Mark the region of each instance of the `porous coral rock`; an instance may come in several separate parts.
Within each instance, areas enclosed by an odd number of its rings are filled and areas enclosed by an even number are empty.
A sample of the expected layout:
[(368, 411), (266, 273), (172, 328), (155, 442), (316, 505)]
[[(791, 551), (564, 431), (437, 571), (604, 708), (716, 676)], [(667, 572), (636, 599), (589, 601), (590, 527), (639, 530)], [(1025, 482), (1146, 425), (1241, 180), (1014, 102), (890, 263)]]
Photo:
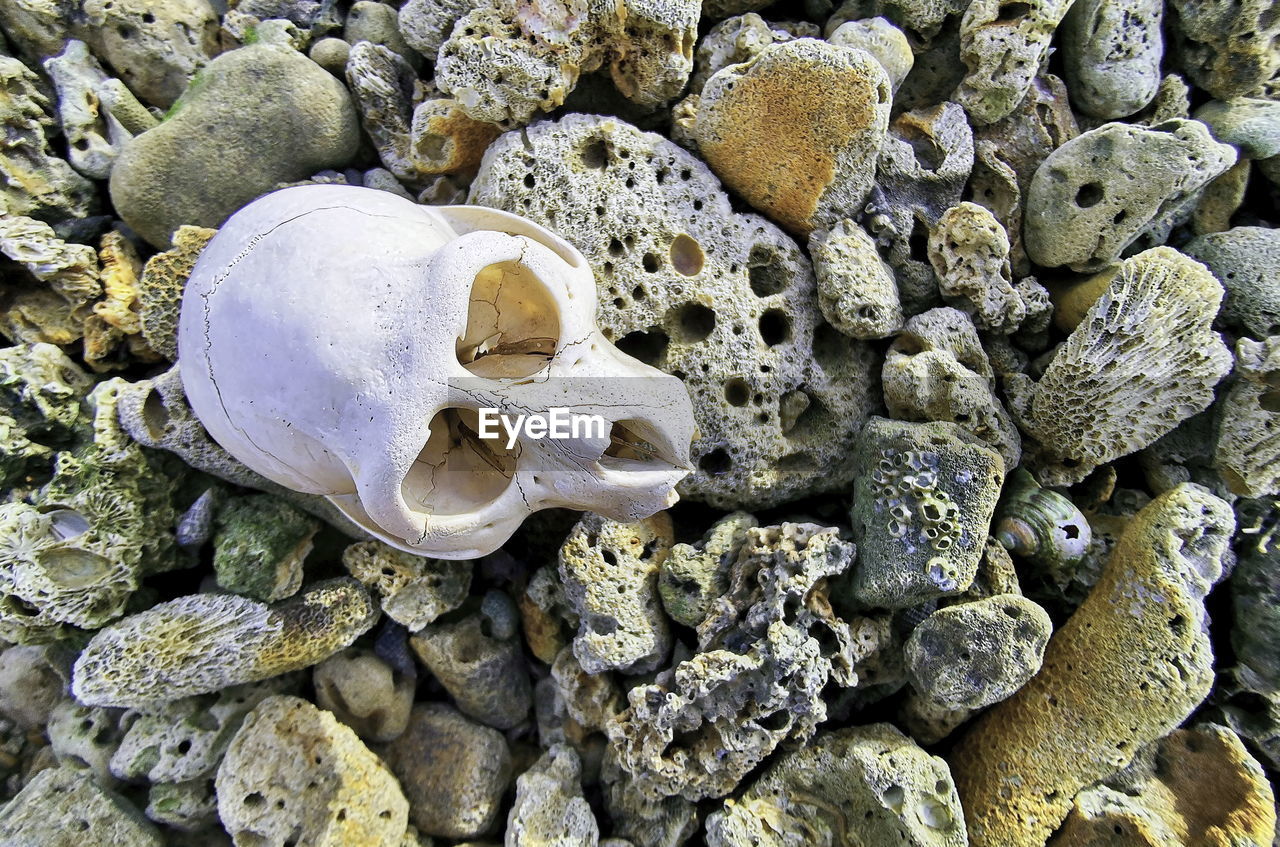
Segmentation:
[(1221, 301), (1221, 287), (1204, 266), (1168, 247), (1157, 247), (1126, 260), (1080, 324), (1057, 351), (1033, 391), (1022, 426), (1039, 444), (1043, 454), (1036, 472), (1042, 483), (1061, 484), (1080, 481), (1095, 467), (1145, 447), (1212, 402), (1213, 388), (1231, 368), (1231, 353), (1210, 326)]
[(1203, 191), (1189, 222), (1191, 231), (1197, 235), (1227, 231), (1231, 226), (1231, 221), (1243, 204), (1253, 170), (1253, 164), (1249, 159), (1241, 158), (1233, 166), (1210, 182)]
[(1219, 233), (1203, 235), (1194, 239), (1181, 248), (1183, 252), (1204, 264), (1227, 290), (1220, 314), (1221, 321), (1258, 339), (1280, 334), (1280, 288), (1273, 283), (1280, 271), (1280, 230), (1257, 226), (1241, 226)]
[(574, 653), (588, 672), (595, 673), (614, 668), (631, 674), (653, 671), (663, 663), (671, 648), (671, 634), (658, 595), (658, 572), (674, 541), (671, 520), (663, 511), (643, 521), (631, 524), (616, 522), (588, 512), (571, 531), (559, 553), (559, 569), (566, 597), (580, 620), (579, 630), (573, 642)]
[(190, 79), (217, 51), (217, 12), (208, 0), (166, 0), (159, 2), (144, 0), (84, 0), (80, 9), (83, 16), (73, 27), (76, 36), (87, 42), (97, 56), (111, 66), (126, 84), (143, 100), (152, 105), (167, 108), (182, 94)]
[(769, 46), (750, 61), (724, 68), (710, 78), (702, 91), (692, 132), (703, 158), (723, 181), (756, 208), (790, 231), (805, 235), (820, 227), (829, 227), (861, 209), (874, 181), (872, 167), (887, 131), (891, 98), (890, 82), (881, 65), (865, 52), (808, 38)]
[(41, 221), (14, 214), (0, 218), (0, 252), (24, 266), (31, 276), (43, 283), (62, 301), (59, 310), (74, 327), (74, 336), (68, 339), (43, 338), (46, 329), (39, 324), (24, 328), (22, 319), (14, 314), (13, 300), (21, 297), (20, 293), (6, 297), (3, 307), (6, 313), (0, 319), (0, 329), (16, 340), (34, 342), (52, 340), (64, 346), (80, 338), (85, 330), (85, 322), (93, 315), (93, 304), (102, 294), (98, 256), (91, 246), (63, 241), (49, 225)]
[(1274, 96), (1280, 71), (1280, 56), (1275, 49), (1275, 39), (1280, 33), (1280, 20), (1274, 13), (1274, 6), (1264, 0), (1245, 0), (1237, 6), (1212, 0), (1171, 0), (1168, 6), (1169, 30), (1173, 38), (1173, 56), (1175, 61), (1194, 83), (1219, 99), (1253, 95)]
[(71, 39), (61, 54), (45, 61), (44, 66), (57, 92), (58, 118), (68, 145), (67, 154), (71, 165), (82, 174), (94, 179), (105, 179), (124, 146), (135, 134), (124, 122), (133, 123), (133, 116), (145, 115), (144, 122), (151, 117), (126, 88), (109, 86), (109, 78), (83, 42)]
[(1005, 472), (1001, 457), (955, 423), (913, 423), (873, 418), (864, 429), (857, 446), (859, 469), (851, 515), (854, 538), (861, 552), (858, 566), (852, 573), (850, 591), (865, 606), (896, 609), (964, 591), (973, 582)]
[(1252, 159), (1267, 159), (1280, 155), (1280, 103), (1273, 100), (1254, 98), (1234, 98), (1228, 101), (1212, 100), (1195, 111), (1195, 118), (1206, 124), (1216, 139), (1239, 148), (1242, 157)]
[(469, 0), (408, 0), (398, 11), (398, 26), (407, 43), (421, 54), (434, 60), (441, 46), (448, 38), (457, 20), (473, 8), (475, 4)]
[(4, 847), (29, 847), (36, 844), (46, 847), (82, 847), (87, 844), (109, 844), (118, 847), (164, 847), (166, 842), (159, 830), (123, 797), (99, 786), (87, 772), (67, 767), (58, 767), (40, 771), (11, 802), (0, 810), (0, 844)]
[(1053, 847), (1189, 847), (1202, 844), (1269, 845), (1276, 836), (1275, 795), (1262, 768), (1231, 729), (1212, 725), (1176, 730), (1155, 745), (1156, 769), (1133, 784), (1120, 789), (1102, 785), (1083, 789), (1075, 798), (1072, 811), (1050, 843)]
[(291, 843), (330, 847), (359, 844), (371, 847), (399, 847), (407, 826), (408, 802), (384, 763), (364, 746), (354, 732), (330, 714), (299, 698), (279, 695), (265, 699), (248, 714), (228, 749), (216, 777), (219, 818), (238, 844), (278, 847)]
[[(344, 166), (356, 151), (360, 131), (350, 95), (342, 84), (309, 59), (288, 48), (261, 43), (224, 53), (202, 70), (199, 83), (189, 87), (166, 120), (130, 143), (111, 170), (110, 195), (117, 212), (133, 229), (158, 249), (169, 248), (174, 231), (182, 224), (218, 227), (233, 211), (280, 184), (306, 178), (322, 168)], [(264, 89), (272, 92), (271, 98), (259, 96)]]
[(422, 833), (453, 838), (472, 838), (489, 833), (497, 821), (502, 805), (502, 798), (512, 779), (513, 763), (507, 743), (500, 732), (471, 721), (446, 704), (422, 703), (413, 708), (407, 730), (397, 741), (383, 750), (382, 754), (400, 782), (410, 803), (410, 820)]
[(1074, 103), (1080, 110), (1096, 118), (1115, 119), (1132, 115), (1147, 106), (1155, 96), (1160, 83), (1164, 43), (1161, 31), (1164, 3), (1148, 0), (1118, 4), (1092, 0), (1079, 0), (1073, 3), (1062, 22), (1059, 39), (1064, 57), (1064, 71)]
[(508, 816), (504, 847), (596, 847), (599, 841), (599, 827), (590, 806), (583, 797), (580, 783), (581, 765), (577, 754), (569, 747), (557, 744), (550, 747), (533, 766), (516, 780), (516, 800)]
[(0, 189), (0, 210), (7, 216), (27, 215), (43, 220), (86, 217), (96, 210), (98, 204), (92, 183), (74, 171), (68, 163), (54, 155), (46, 135), (54, 123), (46, 96), (41, 92), (37, 75), (16, 59), (0, 55), (0, 125), (5, 131), (6, 141), (0, 156), (0, 175), (3, 185)]
[(1097, 269), (1138, 248), (1163, 243), (1173, 227), (1191, 216), (1199, 190), (1234, 164), (1237, 157), (1234, 148), (1214, 141), (1204, 124), (1186, 119), (1175, 119), (1150, 127), (1111, 122), (1065, 142), (1044, 160), (1030, 183), (1024, 227), (1025, 248), (1032, 261), (1048, 267), (1066, 265), (1077, 271)]
[(331, 712), (363, 738), (376, 742), (392, 741), (403, 733), (408, 723), (414, 695), (416, 678), (398, 674), (373, 652), (350, 648), (325, 660), (315, 667), (313, 674), (317, 705)]
[(1161, 737), (1180, 724), (1207, 695), (1214, 679), (1203, 599), (1221, 575), (1235, 523), (1229, 505), (1193, 485), (1183, 485), (1155, 499), (1128, 524), (1099, 581), (1085, 601), (1049, 642), (1042, 670), (1017, 693), (977, 719), (948, 757), (965, 810), (971, 842), (976, 847), (1018, 847), (1042, 844), (1067, 815), (1076, 791), (1126, 765), (1140, 746)]
[(418, 657), (450, 694), (461, 711), (470, 717), (494, 727), (509, 729), (524, 721), (531, 707), (532, 689), (527, 666), (517, 638), (500, 639), (487, 632), (490, 628), (477, 614), (454, 621), (427, 625), (410, 639), (410, 645)]
[(960, 847), (967, 844), (964, 816), (946, 762), (921, 750), (912, 740), (887, 723), (823, 733), (810, 744), (778, 759), (738, 798), (725, 801), (723, 809), (712, 813), (707, 820), (707, 842), (710, 847), (727, 847), (748, 843), (765, 847), (798, 847), (816, 844), (844, 847), (866, 844), (900, 844), (912, 847)]
[(147, 706), (266, 678), (312, 665), (345, 647), (371, 627), (378, 613), (372, 599), (355, 580), (340, 579), (317, 583), (274, 608), (236, 595), (196, 594), (165, 602), (100, 630), (81, 653), (74, 666), (72, 690), (79, 702), (96, 705)]
[(25, 730), (42, 729), (48, 721), (52, 709), (64, 697), (66, 685), (54, 668), (44, 650), (38, 647), (14, 645), (0, 653), (0, 714)]
[(869, 620), (844, 621), (831, 610), (826, 579), (848, 570), (854, 555), (853, 545), (839, 538), (836, 530), (807, 523), (748, 529), (747, 539), (733, 567), (728, 594), (718, 599), (699, 629), (698, 654), (659, 674), (653, 683), (632, 688), (627, 697), (630, 706), (606, 727), (618, 766), (632, 777), (630, 788), (652, 802), (677, 794), (691, 800), (725, 795), (787, 737), (806, 740), (827, 715), (821, 692), (829, 680), (846, 687), (858, 684), (856, 666), (881, 648), (880, 636)]
[(471, 583), (472, 567), (470, 562), (427, 558), (400, 551), (376, 540), (349, 545), (343, 552), (342, 560), (349, 573), (368, 587), (378, 596), (382, 609), (391, 619), (416, 632), (436, 620), (439, 616), (458, 607), (466, 598)]
[(558, 576), (558, 568), (553, 566), (543, 566), (532, 573), (523, 593), (518, 598), (523, 633), (530, 652), (538, 659), (547, 664), (551, 664), (571, 639), (573, 630), (577, 629), (577, 619), (570, 608)]
[(1004, 228), (991, 212), (976, 203), (963, 202), (945, 211), (929, 232), (928, 255), (937, 277), (944, 300), (970, 314), (980, 329), (1007, 335), (1018, 328), (1026, 316), (1026, 306), (1013, 288), (1009, 258), (1010, 244)]
[(601, 332), (624, 351), (683, 379), (693, 401), (698, 434), (690, 451), (697, 469), (680, 484), (681, 495), (722, 508), (757, 508), (839, 488), (851, 479), (851, 443), (874, 402), (871, 351), (822, 324), (813, 298), (813, 277), (803, 253), (782, 232), (757, 216), (734, 214), (726, 194), (703, 163), (670, 142), (610, 118), (574, 115), (502, 136), (488, 149), (469, 201), (513, 211), (562, 234), (585, 254), (597, 278)]
[(1070, 0), (1032, 0), (1026, 3), (1003, 0), (975, 0), (966, 7), (960, 25), (961, 57), (969, 71), (952, 96), (965, 108), (974, 124), (990, 124), (1008, 115), (1024, 97), (1039, 69), (1055, 30), (1070, 7)]
[(32, 438), (49, 445), (63, 447), (89, 436), (92, 416), (82, 402), (93, 386), (93, 380), (58, 347), (48, 344), (32, 344), (0, 348), (0, 404), (16, 425)]
[(860, 49), (872, 55), (883, 67), (889, 79), (892, 92), (896, 92), (911, 70), (914, 63), (914, 57), (910, 42), (900, 29), (882, 16), (843, 23), (826, 38), (830, 43), (846, 47)]
[(150, 348), (171, 361), (177, 358), (177, 327), (182, 291), (190, 272), (204, 247), (217, 231), (213, 229), (184, 225), (178, 227), (172, 237), (173, 247), (152, 256), (146, 263), (139, 285), (138, 295), (140, 331)]
[(1238, 378), (1220, 401), (1214, 464), (1233, 494), (1253, 498), (1280, 493), (1280, 336), (1273, 336), (1261, 343), (1244, 338), (1237, 341), (1235, 373)]
[(206, 778), (183, 783), (153, 783), (148, 790), (145, 813), (148, 818), (180, 832), (193, 834), (202, 831), (213, 837), (227, 837), (218, 822), (217, 813), (217, 800), (212, 779)]
[(686, 843), (698, 833), (701, 827), (697, 805), (678, 795), (654, 799), (642, 793), (619, 766), (613, 747), (607, 747), (602, 761), (601, 774), (605, 806), (615, 835), (625, 837), (633, 847), (672, 847)]
[[(1280, 593), (1277, 577), (1280, 572), (1280, 547), (1260, 532), (1241, 546), (1237, 565), (1231, 577), (1234, 618), (1230, 636), (1237, 663), (1235, 674), (1241, 689), (1274, 698), (1280, 693), (1280, 664), (1275, 647), (1280, 641), (1280, 605), (1274, 601)], [(1241, 512), (1242, 531), (1255, 528), (1242, 526), (1249, 517)]]
[(1017, 690), (1039, 670), (1052, 628), (1048, 614), (1034, 602), (1017, 594), (1004, 594), (938, 609), (913, 630), (904, 647), (909, 678), (915, 690), (937, 705), (953, 709), (979, 709), (1006, 698)]
[(115, 784), (110, 768), (110, 763), (122, 740), (120, 721), (122, 716), (120, 710), (85, 706), (68, 699), (58, 703), (50, 714), (46, 731), (50, 749), (59, 764), (89, 771), (102, 786), (110, 787)]
[(725, 67), (749, 61), (773, 43), (790, 41), (798, 37), (813, 37), (817, 35), (816, 27), (809, 29), (807, 24), (787, 22), (768, 22), (752, 11), (726, 19), (712, 26), (699, 41), (695, 54), (695, 68), (689, 83), (689, 93), (695, 95), (700, 94), (709, 78)]
[(1011, 418), (995, 393), (995, 374), (972, 321), (960, 310), (945, 307), (930, 310), (910, 319), (887, 353), (882, 373), (885, 400), (889, 413), (897, 419), (913, 421), (943, 421), (957, 424), (1001, 454), (1006, 468), (1016, 468), (1021, 458), (1020, 438)]
[(894, 334), (901, 328), (903, 316), (897, 286), (891, 271), (879, 256), (875, 244), (862, 228), (851, 219), (838, 221), (830, 230), (818, 229), (811, 233), (808, 246), (815, 270), (819, 303), (823, 316), (833, 327), (850, 336), (862, 340), (883, 338)]
[(251, 495), (233, 499), (216, 512), (213, 563), (218, 585), (226, 590), (266, 602), (274, 602), (295, 594), (303, 582), (303, 562), (313, 547), (312, 540), (320, 526), (318, 522), (286, 503), (268, 495)]
[(697, 544), (675, 544), (659, 567), (658, 590), (665, 611), (674, 621), (695, 628), (705, 619), (715, 600), (727, 592), (730, 569), (746, 540), (747, 530), (758, 526), (757, 520), (746, 512), (734, 512), (718, 520)]

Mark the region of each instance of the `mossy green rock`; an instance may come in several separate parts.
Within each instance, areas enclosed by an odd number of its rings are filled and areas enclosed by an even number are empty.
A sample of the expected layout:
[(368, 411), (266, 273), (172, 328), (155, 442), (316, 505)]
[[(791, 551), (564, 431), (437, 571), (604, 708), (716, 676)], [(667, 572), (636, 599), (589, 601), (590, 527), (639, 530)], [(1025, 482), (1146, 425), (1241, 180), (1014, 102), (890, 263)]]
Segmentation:
[(211, 62), (192, 82), (163, 123), (137, 137), (124, 151), (111, 172), (110, 199), (123, 220), (156, 247), (168, 248), (171, 235), (182, 223), (216, 228), (235, 210), (281, 184), (301, 180), (321, 169), (343, 167), (355, 153), (360, 139), (356, 112), (345, 86), (317, 64), (289, 48), (259, 43), (226, 53)]
[(281, 500), (266, 494), (238, 498), (221, 510), (216, 519), (214, 566), (218, 584), (225, 589), (267, 602), (283, 599), (295, 593), (301, 585), (303, 573), (302, 562), (313, 546), (311, 540), (319, 528), (319, 522)]

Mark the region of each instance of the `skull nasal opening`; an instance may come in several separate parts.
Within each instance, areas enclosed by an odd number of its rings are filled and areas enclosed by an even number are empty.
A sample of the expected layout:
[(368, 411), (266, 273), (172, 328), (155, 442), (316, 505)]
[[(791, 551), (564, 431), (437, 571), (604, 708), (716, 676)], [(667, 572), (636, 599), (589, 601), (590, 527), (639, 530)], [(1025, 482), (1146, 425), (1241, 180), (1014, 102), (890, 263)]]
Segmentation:
[(561, 329), (557, 305), (546, 285), (527, 267), (514, 260), (488, 265), (476, 275), (470, 294), (466, 328), (456, 344), (457, 359), (469, 371), (477, 376), (496, 379), (528, 377), (544, 369), (559, 347)]

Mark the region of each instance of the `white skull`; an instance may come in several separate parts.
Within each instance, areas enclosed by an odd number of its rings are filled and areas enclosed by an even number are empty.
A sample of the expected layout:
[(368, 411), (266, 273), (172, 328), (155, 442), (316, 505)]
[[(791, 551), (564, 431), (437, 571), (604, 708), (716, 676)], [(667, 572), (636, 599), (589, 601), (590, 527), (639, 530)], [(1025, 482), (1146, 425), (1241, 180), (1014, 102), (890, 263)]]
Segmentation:
[[(230, 218), (201, 254), (185, 290), (179, 325), (180, 372), (191, 406), (213, 438), (244, 464), (286, 487), (325, 496), (373, 535), (401, 549), (447, 558), (472, 558), (495, 550), (536, 509), (564, 506), (591, 510), (621, 521), (637, 521), (676, 502), (675, 484), (688, 473), (688, 450), (694, 428), (691, 404), (683, 383), (616, 350), (595, 328), (596, 287), (587, 262), (577, 250), (555, 235), (517, 216), (481, 207), (428, 207), (373, 188), (314, 185), (283, 189), (253, 202)], [(497, 439), (478, 439), (482, 407), (512, 416), (564, 408), (577, 415), (600, 415), (612, 429), (566, 439), (521, 437), (509, 451), (506, 431)]]

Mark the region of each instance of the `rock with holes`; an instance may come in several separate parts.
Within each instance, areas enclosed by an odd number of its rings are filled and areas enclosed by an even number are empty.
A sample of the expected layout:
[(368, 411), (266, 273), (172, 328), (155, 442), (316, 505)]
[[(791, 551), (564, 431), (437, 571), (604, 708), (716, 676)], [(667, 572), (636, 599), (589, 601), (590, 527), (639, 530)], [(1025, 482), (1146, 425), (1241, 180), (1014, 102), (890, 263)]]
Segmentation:
[(499, 638), (488, 622), (479, 615), (473, 615), (454, 621), (428, 625), (410, 639), (410, 645), (418, 657), (449, 693), (463, 713), (485, 724), (503, 729), (515, 727), (527, 718), (532, 702), (532, 688), (527, 665), (517, 637)]
[[(344, 86), (312, 61), (290, 48), (260, 43), (224, 53), (202, 70), (199, 83), (189, 87), (169, 118), (130, 143), (111, 169), (110, 195), (117, 212), (132, 228), (159, 249), (169, 248), (173, 232), (183, 223), (216, 228), (236, 209), (283, 183), (303, 179), (323, 168), (344, 166), (355, 153), (360, 133), (352, 100)], [(272, 97), (261, 97), (261, 91), (272, 91)]]
[(956, 424), (1001, 454), (1006, 469), (1017, 467), (1021, 457), (1020, 437), (1011, 417), (995, 392), (995, 374), (972, 321), (960, 310), (945, 307), (930, 310), (911, 318), (888, 350), (882, 372), (884, 396), (889, 413), (897, 419), (912, 421), (938, 421)]
[(1127, 771), (1079, 793), (1059, 833), (1052, 840), (1053, 847), (1191, 847), (1198, 844), (1271, 845), (1276, 834), (1275, 794), (1262, 768), (1235, 733), (1225, 727), (1207, 724), (1174, 731), (1151, 749), (1152, 764), (1127, 785), (1120, 779)]
[(658, 595), (658, 574), (674, 542), (671, 520), (665, 511), (637, 524), (618, 523), (589, 512), (573, 529), (559, 552), (559, 569), (566, 597), (581, 623), (573, 644), (574, 654), (589, 673), (599, 673), (610, 669), (635, 674), (656, 670), (664, 661), (671, 648), (671, 635)]
[(280, 847), (290, 843), (330, 847), (358, 844), (374, 847), (399, 847), (407, 827), (408, 801), (386, 765), (362, 744), (356, 734), (328, 713), (297, 697), (275, 696), (262, 701), (245, 719), (228, 749), (216, 777), (219, 819), (238, 844)]
[(911, 423), (875, 417), (868, 423), (858, 441), (859, 470), (851, 515), (854, 538), (861, 552), (857, 568), (852, 572), (851, 589), (858, 602), (870, 607), (897, 609), (962, 592), (973, 582), (1006, 469), (1000, 455), (955, 423)]
[(393, 620), (414, 632), (419, 631), (441, 615), (458, 607), (467, 598), (472, 576), (472, 563), (428, 558), (404, 552), (377, 541), (368, 541), (351, 545), (343, 551), (342, 560), (349, 573), (368, 587), (378, 596), (382, 610)]
[(1036, 473), (1047, 484), (1070, 484), (1084, 478), (1092, 468), (1146, 447), (1185, 419), (1205, 409), (1213, 400), (1213, 388), (1231, 369), (1231, 355), (1211, 325), (1222, 298), (1221, 287), (1204, 266), (1168, 247), (1157, 247), (1124, 261), (1102, 294), (1054, 356), (1031, 392), (1029, 408), (1021, 414), (1023, 429), (1039, 443)]
[(838, 330), (854, 338), (868, 340), (888, 337), (901, 329), (903, 315), (897, 286), (892, 272), (879, 256), (875, 243), (857, 223), (848, 218), (835, 224), (830, 230), (820, 229), (811, 233), (808, 245), (816, 276), (819, 304), (825, 319)]
[(817, 37), (817, 27), (804, 22), (769, 22), (752, 11), (723, 20), (711, 27), (699, 41), (695, 55), (695, 67), (689, 83), (689, 94), (700, 94), (708, 80), (723, 68), (751, 60), (771, 44), (790, 41), (800, 37)]
[(1168, 6), (1169, 30), (1173, 40), (1172, 51), (1175, 62), (1197, 86), (1219, 99), (1247, 96), (1275, 97), (1280, 81), (1280, 53), (1275, 48), (1275, 40), (1280, 34), (1280, 18), (1275, 13), (1275, 6), (1267, 0), (1243, 0), (1239, 4), (1217, 2), (1213, 0), (1171, 0)]
[(704, 535), (698, 544), (675, 544), (659, 568), (658, 589), (664, 610), (674, 621), (695, 628), (706, 618), (716, 599), (724, 595), (728, 588), (730, 569), (747, 539), (747, 531), (759, 525), (757, 520), (746, 512), (735, 512), (718, 520)]
[(1023, 686), (1040, 668), (1052, 628), (1048, 614), (1034, 602), (1016, 594), (1002, 594), (939, 609), (913, 629), (904, 647), (908, 677), (915, 690), (938, 706), (953, 709), (980, 709), (1006, 698)]
[(884, 17), (875, 17), (842, 23), (826, 39), (835, 45), (863, 50), (871, 55), (881, 64), (889, 78), (892, 92), (896, 92), (912, 69), (914, 62), (914, 54), (905, 33)]
[(1186, 244), (1181, 250), (1207, 267), (1227, 291), (1219, 319), (1258, 340), (1280, 333), (1280, 287), (1273, 284), (1280, 272), (1280, 230), (1257, 226), (1241, 226), (1222, 232), (1199, 236)]
[(0, 348), (0, 482), (8, 487), (29, 476), (34, 479), (48, 472), (55, 449), (64, 444), (85, 439), (91, 421), (81, 402), (92, 387), (91, 378), (58, 347), (44, 342)]
[(275, 602), (295, 594), (302, 584), (303, 563), (313, 546), (312, 540), (320, 526), (318, 522), (287, 503), (268, 495), (236, 497), (216, 512), (213, 563), (218, 585), (226, 590), (266, 602)]
[(67, 698), (58, 703), (50, 714), (46, 731), (50, 749), (59, 764), (87, 770), (101, 784), (108, 787), (115, 784), (109, 765), (122, 740), (121, 711), (116, 709), (85, 706)]
[(976, 203), (963, 202), (945, 211), (929, 234), (928, 256), (938, 278), (939, 288), (945, 301), (970, 314), (978, 328), (1000, 334), (1008, 334), (1019, 328), (1026, 316), (1026, 305), (1013, 287), (1009, 260), (1010, 244), (1004, 228), (990, 211)]
[(1048, 267), (1066, 265), (1077, 271), (1096, 269), (1137, 248), (1163, 243), (1173, 227), (1190, 217), (1201, 189), (1236, 162), (1236, 151), (1213, 140), (1206, 127), (1198, 121), (1175, 119), (1150, 127), (1112, 122), (1071, 139), (1047, 157), (1034, 175), (1028, 194), (1024, 233), (1026, 250), (1033, 262)]
[(1261, 343), (1244, 337), (1237, 342), (1234, 373), (1238, 378), (1220, 402), (1214, 464), (1232, 493), (1249, 498), (1280, 494), (1280, 336), (1272, 336)]
[(781, 757), (759, 776), (740, 797), (728, 801), (707, 819), (707, 843), (712, 847), (752, 844), (767, 847), (815, 844), (849, 847), (865, 844), (902, 845), (909, 847), (961, 847), (967, 844), (964, 815), (945, 761), (928, 754), (894, 727), (883, 723), (826, 732), (804, 747)]
[(590, 806), (582, 796), (580, 759), (571, 747), (556, 744), (516, 780), (516, 799), (508, 817), (504, 843), (510, 847), (596, 847), (599, 841), (599, 827)]
[(1074, 3), (1062, 22), (1060, 40), (1064, 61), (1064, 72), (1074, 103), (1082, 111), (1096, 118), (1112, 120), (1132, 115), (1151, 103), (1160, 84), (1164, 42), (1161, 30), (1164, 3), (1151, 0), (1121, 4), (1106, 3), (1101, 0), (1081, 0)]
[(698, 629), (698, 654), (657, 675), (654, 682), (630, 689), (627, 708), (606, 727), (617, 766), (631, 776), (630, 788), (652, 804), (676, 795), (690, 801), (723, 796), (788, 737), (804, 743), (828, 714), (821, 693), (829, 682), (846, 688), (858, 684), (858, 666), (883, 647), (874, 625), (865, 619), (844, 620), (831, 610), (829, 579), (845, 572), (854, 560), (854, 545), (840, 539), (836, 530), (811, 524), (786, 524), (750, 530), (731, 571), (729, 593), (718, 599)]
[(424, 834), (459, 839), (474, 838), (490, 833), (497, 823), (503, 797), (513, 777), (512, 757), (502, 733), (471, 721), (446, 704), (422, 703), (414, 707), (406, 732), (394, 743), (383, 750), (382, 754), (400, 782), (410, 803), (412, 824)]
[(470, 193), (471, 202), (512, 210), (562, 234), (583, 252), (596, 275), (602, 333), (625, 351), (681, 378), (693, 401), (698, 433), (691, 450), (696, 469), (679, 488), (684, 495), (723, 508), (757, 508), (840, 487), (851, 479), (851, 441), (874, 405), (871, 351), (820, 322), (810, 265), (792, 239), (759, 217), (734, 213), (722, 188), (704, 164), (674, 144), (612, 118), (572, 115), (500, 137), (490, 148)]
[(217, 813), (217, 800), (212, 779), (206, 778), (183, 783), (153, 783), (148, 790), (145, 813), (149, 819), (179, 832), (193, 834), (200, 833), (207, 837), (227, 837), (218, 822)]
[(1137, 749), (1176, 728), (1208, 694), (1215, 678), (1203, 598), (1222, 576), (1235, 523), (1229, 505), (1197, 486), (1185, 483), (1153, 500), (1129, 522), (1091, 594), (1051, 639), (1041, 671), (1009, 699), (1002, 702), (973, 723), (949, 756), (974, 847), (1029, 847), (1042, 845), (1067, 815), (1076, 791), (1128, 764)]
[(139, 285), (138, 298), (141, 333), (150, 348), (170, 360), (177, 358), (177, 327), (182, 293), (197, 258), (217, 230), (186, 225), (177, 228), (172, 237), (173, 245), (171, 249), (155, 254), (146, 263)]
[(891, 97), (890, 83), (881, 65), (868, 53), (810, 38), (770, 46), (748, 62), (724, 68), (711, 77), (703, 88), (692, 131), (701, 155), (722, 180), (756, 208), (790, 231), (805, 235), (820, 227), (830, 226), (860, 210), (874, 181), (872, 167), (887, 130)]
[(317, 705), (328, 710), (363, 738), (372, 742), (389, 742), (400, 736), (407, 726), (415, 692), (416, 677), (400, 674), (373, 652), (351, 648), (327, 659), (315, 667), (313, 674)]
[(208, 0), (85, 0), (81, 7), (83, 16), (73, 24), (77, 37), (87, 42), (97, 56), (109, 65), (139, 98), (151, 105), (166, 109), (182, 94), (192, 76), (217, 54), (218, 13)]
[(238, 595), (195, 594), (162, 603), (99, 631), (80, 654), (74, 665), (72, 691), (80, 702), (93, 705), (148, 706), (241, 683), (255, 681), (310, 666), (347, 646), (371, 627), (377, 616), (376, 606), (365, 590), (352, 579), (337, 579), (315, 584), (274, 608)]
[(620, 768), (613, 747), (607, 747), (601, 765), (601, 778), (605, 804), (614, 835), (634, 847), (661, 847), (686, 843), (699, 832), (701, 825), (696, 804), (678, 795), (656, 798), (651, 798), (638, 790), (625, 771)]
[(296, 693), (301, 680), (298, 674), (289, 674), (260, 682), (228, 687), (217, 693), (192, 696), (143, 710), (130, 710), (120, 717), (121, 738), (110, 757), (110, 773), (119, 779), (134, 782), (145, 780), (155, 784), (185, 784), (212, 777), (245, 716), (262, 701), (271, 696)]
[(167, 843), (159, 829), (125, 798), (99, 786), (88, 772), (64, 766), (46, 769), (37, 774), (11, 802), (0, 810), (0, 847), (81, 847), (88, 844), (112, 845), (116, 847), (162, 847)]

